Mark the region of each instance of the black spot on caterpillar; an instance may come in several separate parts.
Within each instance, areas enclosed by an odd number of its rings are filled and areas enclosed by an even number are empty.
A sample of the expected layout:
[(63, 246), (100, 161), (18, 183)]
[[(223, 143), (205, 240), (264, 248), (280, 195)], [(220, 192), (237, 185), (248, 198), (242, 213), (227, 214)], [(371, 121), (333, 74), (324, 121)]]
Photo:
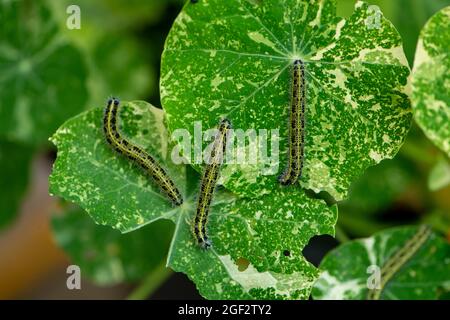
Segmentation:
[(125, 139), (119, 131), (118, 117), (117, 116), (120, 103), (118, 99), (113, 98), (108, 100), (107, 105), (105, 109), (103, 123), (104, 134), (107, 142), (115, 151), (136, 163), (150, 175), (161, 189), (176, 206), (183, 204), (183, 199), (179, 191), (172, 180), (154, 158), (146, 152), (140, 147)]
[(193, 234), (199, 246), (204, 249), (209, 249), (212, 245), (211, 241), (208, 237), (206, 228), (207, 226), (208, 216), (216, 184), (219, 177), (220, 170), (226, 150), (228, 133), (231, 128), (231, 122), (227, 119), (223, 119), (219, 125), (219, 131), (215, 138), (211, 153), (211, 157), (204, 171), (201, 182), (200, 194), (198, 198), (197, 209), (193, 225)]
[(286, 170), (277, 178), (282, 185), (291, 185), (296, 183), (301, 177), (304, 164), (305, 131), (306, 93), (306, 89), (305, 66), (302, 60), (295, 60), (293, 67), (293, 72), (291, 106), (289, 124), (289, 143), (288, 164)]
[(380, 276), (380, 289), (369, 289), (367, 296), (367, 300), (378, 300), (380, 297), (382, 291), (386, 285), (390, 280), (411, 257), (413, 257), (417, 252), (424, 244), (428, 239), (432, 233), (431, 229), (428, 226), (422, 225), (414, 235), (411, 239), (410, 239), (399, 249), (390, 256), (384, 264), (381, 269)]

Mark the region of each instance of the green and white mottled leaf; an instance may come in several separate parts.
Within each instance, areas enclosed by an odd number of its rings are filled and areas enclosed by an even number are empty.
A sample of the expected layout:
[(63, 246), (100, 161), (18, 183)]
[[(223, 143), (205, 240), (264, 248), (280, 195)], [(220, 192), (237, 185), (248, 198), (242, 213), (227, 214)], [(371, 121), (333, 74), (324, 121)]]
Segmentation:
[(0, 173), (1, 177), (0, 182), (0, 229), (11, 223), (19, 211), (20, 205), (27, 188), (29, 179), (30, 167), (31, 162), (34, 151), (32, 148), (26, 147), (18, 144), (0, 140)]
[[(103, 111), (100, 107), (71, 119), (62, 126), (51, 139), (58, 148), (58, 154), (50, 180), (50, 192), (77, 204), (87, 211), (98, 224), (111, 226), (123, 232), (129, 232), (155, 220), (160, 219), (162, 215), (168, 215), (176, 213), (178, 209), (173, 208), (171, 204), (140, 168), (125, 158), (117, 154), (107, 143), (103, 135)], [(163, 111), (144, 102), (138, 101), (123, 104), (120, 109), (121, 128), (125, 136), (133, 137), (133, 142), (146, 148), (147, 151), (164, 164), (170, 175), (184, 195), (186, 192), (186, 175), (184, 166), (176, 166), (167, 158), (170, 154), (166, 131), (163, 121)]]
[[(353, 241), (343, 244), (326, 255), (320, 266), (322, 274), (315, 284), (312, 293), (314, 299), (366, 299), (368, 293), (367, 282), (372, 273), (367, 270), (372, 265), (380, 267), (417, 232), (418, 227), (398, 227), (400, 228), (389, 229), (376, 234), (372, 237)], [(450, 245), (441, 237), (433, 233), (412, 257), (401, 268), (382, 289), (380, 299), (391, 300), (436, 299), (439, 290), (450, 290)]]
[(62, 215), (54, 216), (52, 220), (52, 228), (55, 241), (69, 256), (72, 262), (80, 266), (84, 275), (101, 285), (109, 285), (140, 280), (164, 262), (170, 242), (173, 227), (170, 222), (161, 221), (142, 228), (133, 233), (123, 234), (108, 227), (96, 225), (84, 211), (78, 209), (68, 211)]
[(83, 110), (87, 101), (86, 81), (87, 77), (85, 64), (79, 51), (65, 41), (58, 29), (49, 11), (37, 1), (17, 0), (19, 1), (0, 1), (0, 135), (9, 138), (35, 144), (45, 143), (50, 135), (68, 118), (73, 116)]
[[(317, 270), (302, 256), (302, 250), (312, 236), (322, 234), (333, 234), (337, 216), (336, 206), (329, 208), (323, 201), (309, 198), (302, 192), (287, 188), (275, 187), (270, 194), (258, 199), (241, 199), (223, 190), (218, 190), (212, 205), (208, 227), (214, 248), (205, 252), (199, 248), (191, 232), (191, 222), (195, 213), (197, 193), (199, 186), (199, 176), (187, 166), (174, 166), (169, 157), (173, 145), (167, 144), (168, 138), (163, 121), (163, 112), (144, 102), (124, 102), (119, 116), (124, 134), (159, 159), (185, 196), (184, 205), (175, 208), (155, 189), (144, 174), (127, 160), (115, 154), (104, 141), (102, 129), (102, 110), (98, 108), (86, 112), (70, 120), (57, 131), (51, 140), (58, 146), (58, 155), (50, 180), (50, 191), (83, 207), (98, 223), (110, 226), (124, 232), (132, 231), (158, 219), (169, 219), (175, 222), (176, 226), (168, 258), (168, 265), (177, 271), (186, 273), (196, 284), (201, 294), (207, 298), (227, 299), (254, 298), (272, 298), (289, 299), (308, 298), (312, 284), (317, 276)], [(244, 271), (238, 271), (242, 262), (248, 266)]]
[[(307, 115), (305, 165), (301, 186), (316, 191), (326, 191), (339, 201), (345, 197), (350, 183), (368, 167), (395, 155), (403, 142), (410, 125), (411, 115), (407, 84), (409, 68), (402, 49), (401, 37), (389, 21), (362, 1), (357, 3), (353, 15), (347, 20), (336, 17), (335, 0), (308, 1), (298, 0), (249, 1), (245, 0), (204, 0), (194, 4), (188, 3), (177, 18), (168, 37), (162, 60), (161, 91), (162, 103), (166, 112), (170, 131), (185, 127), (194, 136), (194, 122), (200, 121), (205, 129), (215, 127), (221, 117), (226, 116), (231, 120), (235, 129), (279, 129), (279, 138), (270, 142), (279, 142), (281, 154), (278, 162), (271, 166), (268, 176), (264, 163), (230, 165), (224, 171), (224, 185), (235, 193), (256, 196), (269, 193), (277, 183), (276, 175), (284, 169), (286, 160), (292, 65), (295, 59), (302, 59), (306, 62), (307, 82)], [(255, 147), (248, 144), (243, 152)]]
[(428, 21), (421, 33), (418, 43), (412, 76), (412, 98), (415, 119), (426, 135), (432, 142), (450, 156), (450, 57), (449, 53), (450, 35), (450, 6), (439, 12)]
[(428, 186), (431, 191), (437, 191), (450, 185), (450, 164), (448, 160), (444, 157), (440, 157), (432, 169), (428, 178)]

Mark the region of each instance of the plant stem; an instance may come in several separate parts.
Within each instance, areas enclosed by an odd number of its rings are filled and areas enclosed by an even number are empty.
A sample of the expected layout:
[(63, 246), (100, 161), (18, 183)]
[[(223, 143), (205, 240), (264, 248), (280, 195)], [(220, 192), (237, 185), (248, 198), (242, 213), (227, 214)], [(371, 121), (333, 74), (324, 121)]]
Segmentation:
[(349, 237), (339, 225), (336, 225), (335, 229), (336, 233), (336, 238), (340, 243), (344, 243), (350, 241), (350, 239)]
[(145, 277), (140, 285), (132, 291), (127, 298), (129, 300), (143, 300), (152, 294), (155, 290), (159, 288), (162, 284), (173, 272), (168, 268), (166, 266), (165, 260), (163, 260), (162, 263), (155, 268)]

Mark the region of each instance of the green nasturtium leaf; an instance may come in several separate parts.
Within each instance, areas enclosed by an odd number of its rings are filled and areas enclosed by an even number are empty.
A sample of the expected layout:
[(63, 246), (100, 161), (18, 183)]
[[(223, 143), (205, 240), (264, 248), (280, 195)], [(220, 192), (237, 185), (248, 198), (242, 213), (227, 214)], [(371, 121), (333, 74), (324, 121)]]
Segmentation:
[[(129, 160), (117, 154), (107, 143), (103, 135), (103, 109), (97, 108), (71, 119), (57, 131), (51, 140), (58, 148), (58, 155), (50, 181), (50, 192), (62, 196), (67, 200), (74, 202), (87, 211), (98, 224), (111, 226), (123, 232), (129, 232), (157, 219), (160, 219), (163, 214), (171, 215), (177, 212), (178, 208), (173, 208), (171, 204), (140, 168)], [(186, 192), (185, 166), (180, 165), (176, 166), (167, 158), (171, 149), (168, 144), (167, 134), (163, 121), (163, 111), (147, 104), (139, 101), (122, 104), (119, 115), (122, 129), (125, 136), (133, 137), (133, 142), (146, 148), (149, 153), (165, 164), (170, 175), (183, 194)]]
[(142, 228), (132, 233), (123, 234), (108, 227), (96, 225), (84, 211), (79, 209), (73, 209), (63, 214), (52, 218), (52, 229), (56, 242), (70, 257), (72, 262), (79, 265), (85, 275), (97, 283), (103, 285), (109, 285), (140, 280), (164, 262), (169, 246), (173, 227), (170, 222), (161, 221)]
[(168, 256), (168, 265), (175, 270), (186, 273), (196, 284), (201, 294), (207, 298), (227, 299), (254, 298), (274, 298), (287, 299), (308, 298), (313, 283), (319, 272), (302, 255), (303, 248), (314, 235), (325, 234), (333, 235), (337, 216), (336, 207), (328, 207), (323, 201), (309, 198), (302, 192), (289, 188), (275, 187), (270, 194), (258, 199), (240, 199), (219, 187), (212, 205), (208, 227), (209, 235), (213, 242), (213, 249), (205, 251), (198, 246), (191, 232), (193, 217), (195, 213), (199, 179), (198, 174), (184, 165), (174, 165), (169, 157), (173, 147), (168, 141), (168, 135), (164, 123), (163, 111), (155, 108), (144, 102), (124, 102), (119, 115), (123, 134), (155, 156), (167, 170), (183, 194), (186, 202), (180, 207), (172, 207), (170, 203), (138, 168), (122, 157), (117, 155), (104, 141), (102, 129), (103, 111), (99, 108), (90, 110), (68, 121), (57, 131), (52, 140), (58, 148), (58, 155), (50, 180), (50, 192), (76, 203), (86, 210), (97, 223), (109, 226), (124, 232), (132, 231), (158, 219), (170, 219), (176, 224), (175, 231)]
[(413, 182), (416, 177), (415, 170), (412, 163), (397, 155), (397, 157), (388, 161), (384, 161), (376, 166), (368, 168), (364, 174), (351, 185), (348, 199), (338, 204), (340, 212), (345, 211), (364, 216), (370, 215), (381, 211), (387, 208), (397, 198), (406, 191)]
[[(312, 293), (313, 299), (366, 299), (368, 292), (367, 281), (373, 282), (369, 278), (375, 274), (372, 270), (368, 270), (369, 266), (377, 266), (381, 268), (386, 261), (410, 239), (415, 235), (419, 228), (415, 227), (402, 227), (385, 230), (376, 234), (372, 237), (353, 241), (343, 244), (326, 255), (320, 266), (322, 274), (315, 284)], [(390, 300), (429, 299), (436, 299), (439, 291), (450, 290), (450, 244), (433, 232), (415, 254), (402, 266), (381, 291), (380, 299)]]
[(418, 43), (412, 76), (412, 98), (415, 119), (426, 135), (432, 142), (450, 156), (450, 72), (450, 57), (448, 48), (450, 41), (450, 6), (439, 12), (428, 21), (421, 33)]
[(28, 185), (30, 169), (29, 170), (34, 150), (30, 148), (14, 143), (0, 140), (0, 174), (2, 178), (0, 180), (0, 229), (11, 223), (18, 212), (22, 200)]
[[(312, 1), (288, 0), (255, 1), (239, 0), (204, 0), (194, 4), (188, 3), (177, 18), (168, 37), (162, 60), (161, 91), (162, 103), (166, 112), (170, 133), (181, 128), (188, 129), (193, 138), (195, 122), (200, 122), (203, 128), (214, 128), (221, 117), (229, 117), (235, 129), (256, 129), (279, 130), (278, 138), (273, 136), (267, 144), (279, 143), (280, 159), (268, 167), (263, 162), (230, 164), (224, 171), (224, 185), (236, 194), (258, 196), (271, 192), (277, 183), (276, 175), (282, 172), (286, 164), (289, 110), (290, 106), (292, 66), (295, 59), (303, 59), (306, 64), (306, 80), (307, 84), (305, 164), (301, 187), (317, 191), (326, 191), (337, 200), (345, 198), (350, 183), (368, 167), (394, 156), (402, 144), (410, 126), (412, 116), (407, 91), (409, 68), (402, 49), (401, 37), (390, 22), (366, 3), (357, 2), (353, 15), (347, 21), (336, 16), (336, 3), (332, 0)], [(248, 151), (256, 147), (248, 142), (242, 151)], [(192, 162), (192, 155), (184, 154)]]
[(87, 99), (86, 80), (87, 76), (85, 63), (79, 51), (71, 45), (67, 44), (58, 29), (49, 10), (37, 1), (20, 1), (4, 1), (0, 2), (0, 101), (0, 135), (33, 144), (41, 144), (46, 142), (48, 138), (66, 119), (75, 115), (84, 109)]

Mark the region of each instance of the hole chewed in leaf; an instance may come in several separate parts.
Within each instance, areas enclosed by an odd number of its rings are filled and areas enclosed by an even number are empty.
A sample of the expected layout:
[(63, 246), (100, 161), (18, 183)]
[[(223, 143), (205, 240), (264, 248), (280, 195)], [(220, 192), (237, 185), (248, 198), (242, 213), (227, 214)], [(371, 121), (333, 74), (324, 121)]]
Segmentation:
[(302, 252), (303, 256), (311, 263), (315, 266), (318, 267), (321, 261), (327, 252), (336, 247), (338, 244), (337, 240), (332, 237), (328, 235), (318, 235), (320, 236), (315, 236), (310, 239), (308, 243), (304, 248)]

